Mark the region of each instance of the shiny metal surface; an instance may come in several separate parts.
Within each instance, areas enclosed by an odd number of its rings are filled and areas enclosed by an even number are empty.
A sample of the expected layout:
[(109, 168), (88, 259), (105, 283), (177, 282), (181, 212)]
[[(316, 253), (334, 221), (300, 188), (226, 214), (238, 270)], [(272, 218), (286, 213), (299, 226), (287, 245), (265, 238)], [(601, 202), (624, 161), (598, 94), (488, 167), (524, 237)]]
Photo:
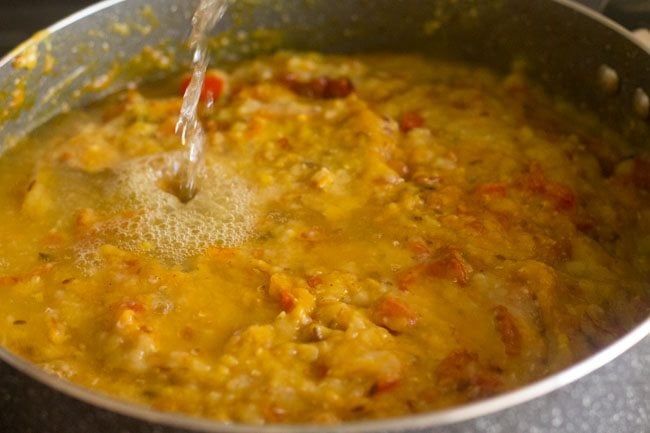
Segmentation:
[[(488, 66), (506, 72), (514, 61), (524, 60), (528, 73), (553, 93), (570, 99), (581, 108), (595, 113), (606, 124), (640, 146), (647, 146), (650, 136), (648, 122), (640, 118), (631, 102), (640, 89), (650, 92), (650, 56), (626, 31), (590, 10), (563, 0), (497, 0), (490, 2), (475, 0), (344, 0), (337, 2), (306, 0), (239, 0), (234, 11), (216, 28), (215, 33), (233, 30), (236, 42), (220, 53), (221, 62), (281, 45), (287, 48), (339, 52), (390, 50), (415, 51)], [(28, 130), (69, 106), (86, 103), (124, 86), (129, 80), (165, 76), (190, 58), (179, 43), (184, 40), (195, 1), (167, 0), (108, 0), (67, 18), (0, 61), (0, 143)], [(399, 419), (345, 424), (333, 427), (297, 426), (264, 426), (266, 432), (351, 432), (390, 431), (471, 432), (649, 432), (650, 390), (646, 376), (650, 368), (650, 318), (610, 347), (566, 370), (508, 394), (453, 409)], [(159, 432), (188, 431), (240, 432), (259, 431), (259, 427), (226, 425), (158, 412), (97, 394), (47, 374), (0, 348), (0, 358), (28, 376), (17, 374), (5, 365), (0, 368), (0, 431), (76, 433), (94, 431)], [(145, 45), (158, 49), (174, 61), (170, 63), (155, 61), (136, 71), (118, 68), (140, 53)], [(620, 79), (615, 92), (603, 92), (599, 70), (604, 63), (616, 71)], [(12, 67), (14, 57), (29, 49), (36, 50), (38, 62), (33, 70)], [(24, 82), (26, 106), (3, 115), (14, 100), (16, 86)], [(251, 31), (261, 27), (269, 34), (281, 30), (281, 38), (256, 39)], [(129, 33), (115, 32), (115, 22), (129, 24)], [(107, 86), (102, 80), (107, 71), (113, 71)], [(48, 71), (48, 56), (55, 60), (52, 69)], [(615, 405), (623, 400), (631, 403), (631, 407)], [(587, 375), (606, 364), (605, 370)], [(621, 419), (609, 423), (617, 412)]]

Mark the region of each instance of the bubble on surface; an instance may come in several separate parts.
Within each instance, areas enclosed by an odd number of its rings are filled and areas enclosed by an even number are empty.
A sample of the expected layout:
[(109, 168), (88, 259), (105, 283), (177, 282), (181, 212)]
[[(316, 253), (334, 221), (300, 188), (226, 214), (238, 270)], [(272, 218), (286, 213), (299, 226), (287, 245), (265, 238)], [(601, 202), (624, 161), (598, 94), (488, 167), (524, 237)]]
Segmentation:
[(96, 268), (99, 263), (97, 248), (106, 243), (113, 244), (124, 250), (135, 252), (143, 252), (168, 264), (179, 264), (191, 257), (201, 253), (210, 246), (232, 247), (240, 244), (248, 238), (254, 222), (252, 206), (252, 193), (241, 179), (223, 167), (208, 163), (202, 176), (201, 188), (193, 199), (183, 204), (176, 196), (166, 190), (176, 169), (176, 163), (180, 155), (176, 153), (167, 153), (131, 160), (114, 169), (114, 175), (107, 185), (106, 191), (110, 209), (110, 218), (94, 226), (92, 236), (78, 251), (78, 261), (84, 269)]

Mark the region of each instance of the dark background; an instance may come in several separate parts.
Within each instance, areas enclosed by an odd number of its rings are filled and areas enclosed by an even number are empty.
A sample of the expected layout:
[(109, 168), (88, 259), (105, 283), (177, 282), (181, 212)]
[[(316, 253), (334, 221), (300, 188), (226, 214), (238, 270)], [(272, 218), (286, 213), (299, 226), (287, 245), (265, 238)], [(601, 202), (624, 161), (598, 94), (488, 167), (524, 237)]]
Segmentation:
[[(96, 2), (96, 0), (0, 0), (0, 57), (37, 31), (48, 26), (78, 10)], [(605, 14), (629, 28), (634, 29), (640, 27), (650, 27), (650, 0), (609, 0), (608, 5), (605, 10)], [(586, 0), (592, 4), (596, 4), (595, 0)]]
[(36, 32), (77, 11), (97, 1), (98, 0), (0, 0), (0, 57), (4, 54)]

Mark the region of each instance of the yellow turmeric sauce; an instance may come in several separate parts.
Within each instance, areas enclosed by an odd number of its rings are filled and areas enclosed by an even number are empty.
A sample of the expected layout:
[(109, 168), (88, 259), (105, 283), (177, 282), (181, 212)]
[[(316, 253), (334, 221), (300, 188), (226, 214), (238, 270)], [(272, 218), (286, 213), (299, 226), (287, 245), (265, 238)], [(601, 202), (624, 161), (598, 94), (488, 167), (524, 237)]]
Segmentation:
[[(402, 55), (347, 57), (281, 53), (244, 63), (223, 74), (201, 116), (207, 132), (208, 174), (193, 206), (177, 203), (153, 172), (180, 148), (174, 129), (181, 101), (179, 92), (129, 89), (93, 106), (61, 115), (3, 154), (0, 165), (0, 344), (49, 372), (100, 391), (166, 411), (176, 411), (233, 423), (335, 423), (349, 420), (390, 417), (444, 408), (509, 391), (573, 364), (622, 335), (650, 313), (650, 164), (647, 158), (606, 132), (587, 132), (589, 121), (558, 107), (517, 74), (501, 78), (487, 71)], [(177, 88), (180, 80), (173, 80), (163, 88)]]

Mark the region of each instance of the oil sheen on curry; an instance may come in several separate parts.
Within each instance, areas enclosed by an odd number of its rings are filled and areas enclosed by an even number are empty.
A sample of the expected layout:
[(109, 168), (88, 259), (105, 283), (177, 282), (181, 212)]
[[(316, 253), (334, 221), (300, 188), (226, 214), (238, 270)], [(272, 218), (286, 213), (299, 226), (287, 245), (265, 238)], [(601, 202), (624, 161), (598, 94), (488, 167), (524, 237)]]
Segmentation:
[(567, 107), (546, 97), (517, 73), (501, 77), (484, 70), (403, 55), (341, 57), (281, 52), (211, 73), (204, 88), (201, 116), (207, 135), (207, 166), (196, 198), (184, 205), (171, 193), (170, 175), (181, 145), (174, 129), (181, 103), (182, 77), (151, 87), (133, 87), (93, 106), (61, 115), (4, 153), (0, 161), (0, 344), (47, 371), (96, 390), (165, 411), (179, 412), (227, 422), (260, 423), (328, 423), (398, 416), (448, 408), (515, 389), (571, 365), (620, 337), (650, 313), (650, 158)]

